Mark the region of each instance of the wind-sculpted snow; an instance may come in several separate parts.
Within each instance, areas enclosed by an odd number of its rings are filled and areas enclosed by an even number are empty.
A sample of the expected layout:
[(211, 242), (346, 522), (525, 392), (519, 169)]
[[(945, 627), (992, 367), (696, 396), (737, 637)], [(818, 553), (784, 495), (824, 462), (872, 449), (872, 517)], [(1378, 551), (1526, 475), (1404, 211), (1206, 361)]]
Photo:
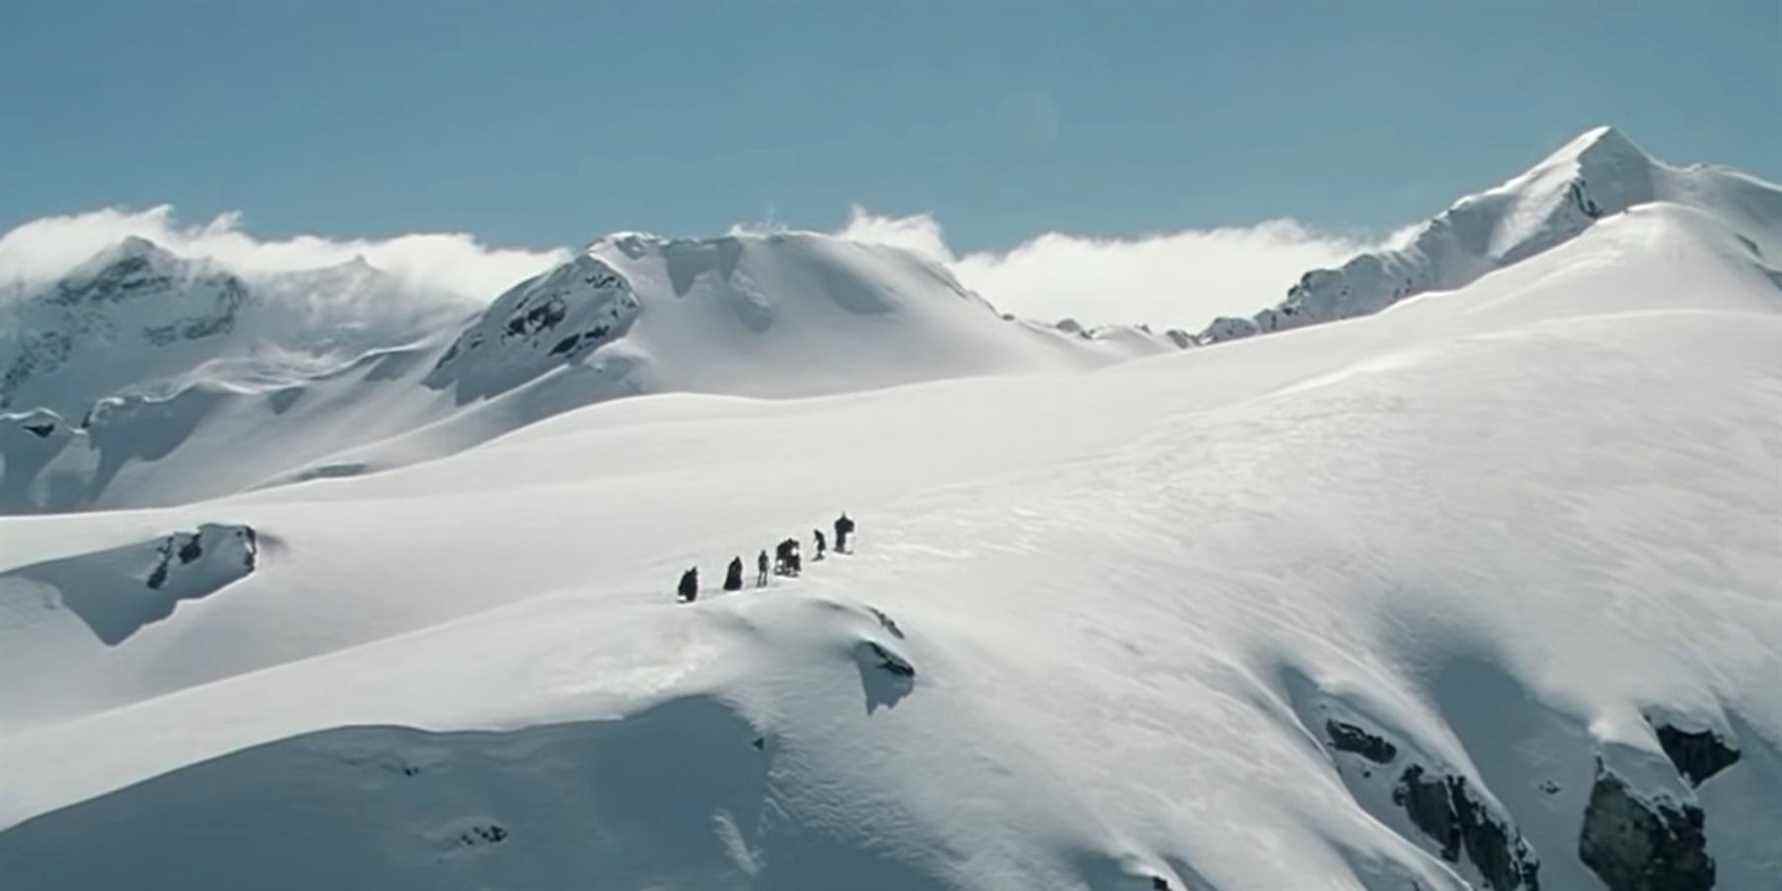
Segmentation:
[[(1577, 236), (1445, 295), (1349, 322), (1075, 374), (975, 377), (802, 400), (662, 394), (570, 411), (442, 459), (378, 473), (317, 479), (186, 507), (0, 520), (0, 568), (11, 571), (148, 541), (219, 518), (278, 533), (254, 573), (108, 645), (36, 582), (0, 612), (0, 672), (30, 682), (0, 686), (0, 872), (33, 887), (127, 875), (153, 886), (150, 860), (191, 866), (183, 885), (434, 887), (1072, 888), (1081, 889), (1578, 889), (1639, 887), (1640, 875), (1729, 889), (1767, 888), (1782, 857), (1782, 601), (1775, 457), (1782, 454), (1782, 304), (1763, 261), (1775, 229), (1660, 200), (1600, 219)], [(776, 303), (760, 336), (735, 314), (771, 267), (705, 242), (671, 258), (651, 241), (636, 256), (596, 249), (640, 300), (629, 332), (640, 368), (665, 368), (669, 341), (644, 338), (663, 317), (715, 306), (732, 337), (790, 336), (817, 313)], [(851, 547), (788, 581), (676, 605), (672, 583), (688, 565), (715, 579), (725, 562), (827, 521), (843, 508), (860, 523)], [(884, 322), (899, 304), (876, 291), (826, 300), (833, 319)], [(508, 393), (538, 393), (575, 373), (572, 360)]]

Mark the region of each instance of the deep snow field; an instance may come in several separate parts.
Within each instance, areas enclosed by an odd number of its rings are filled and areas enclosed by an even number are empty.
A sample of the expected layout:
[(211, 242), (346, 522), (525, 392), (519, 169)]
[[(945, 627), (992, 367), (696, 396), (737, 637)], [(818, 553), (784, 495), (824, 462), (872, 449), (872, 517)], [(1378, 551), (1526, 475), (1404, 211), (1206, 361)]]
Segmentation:
[[(204, 385), (216, 407), (131, 458), (31, 457), (31, 440), (86, 437), (60, 409), (47, 437), (17, 403), (5, 434), (0, 558), (0, 888), (1525, 889), (1782, 888), (1782, 190), (1728, 170), (1661, 166), (1611, 131), (1593, 131), (1499, 193), (1470, 261), (1441, 274), (1351, 318), (1189, 349), (1135, 328), (1086, 337), (1004, 318), (911, 255), (805, 235), (685, 243), (616, 235), (463, 323), (297, 383)], [(725, 563), (827, 524), (843, 509), (861, 523), (853, 548), (761, 590), (715, 591)], [(706, 588), (694, 605), (674, 603), (673, 580), (695, 563)], [(267, 400), (292, 385), (304, 392), (277, 412)]]

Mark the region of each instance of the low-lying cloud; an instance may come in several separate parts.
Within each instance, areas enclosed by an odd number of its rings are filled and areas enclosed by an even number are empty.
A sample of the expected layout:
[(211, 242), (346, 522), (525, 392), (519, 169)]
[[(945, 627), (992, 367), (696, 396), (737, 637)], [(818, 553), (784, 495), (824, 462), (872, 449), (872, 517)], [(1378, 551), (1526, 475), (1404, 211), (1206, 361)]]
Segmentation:
[(942, 226), (932, 215), (881, 216), (856, 205), (838, 235), (852, 240), (900, 246), (943, 264), (965, 285), (1007, 312), (1050, 322), (1068, 316), (1087, 324), (1140, 323), (1198, 331), (1218, 315), (1251, 315), (1282, 300), (1288, 287), (1306, 270), (1338, 265), (1355, 254), (1404, 240), (1403, 232), (1379, 241), (1315, 231), (1291, 219), (1270, 220), (1251, 226), (1192, 230), (1105, 239), (1047, 231), (1008, 251), (956, 254), (947, 243)]
[(105, 248), (131, 236), (143, 237), (182, 257), (211, 259), (243, 274), (283, 272), (334, 266), (359, 256), (418, 292), (481, 303), (521, 280), (567, 259), (570, 253), (562, 248), (542, 250), (491, 247), (464, 233), (407, 234), (385, 239), (334, 239), (307, 234), (285, 239), (260, 239), (243, 229), (240, 213), (225, 213), (206, 223), (186, 225), (178, 220), (170, 204), (139, 211), (112, 208), (33, 220), (0, 235), (0, 283), (33, 284), (53, 280)]
[[(1337, 265), (1359, 252), (1403, 242), (1402, 232), (1381, 241), (1317, 231), (1288, 218), (1251, 225), (1110, 238), (1044, 232), (1007, 251), (958, 254), (947, 242), (942, 224), (930, 214), (890, 217), (856, 206), (837, 235), (856, 241), (896, 245), (947, 266), (962, 282), (1006, 311), (1049, 322), (1070, 316), (1086, 324), (1138, 323), (1197, 331), (1218, 315), (1248, 315), (1279, 301), (1304, 270)], [(183, 224), (169, 204), (138, 211), (113, 208), (33, 220), (0, 235), (0, 287), (48, 282), (129, 235), (145, 238), (180, 256), (211, 259), (246, 275), (322, 268), (360, 257), (395, 278), (410, 295), (480, 305), (517, 282), (568, 259), (567, 249), (494, 248), (465, 233), (408, 233), (385, 239), (337, 239), (312, 235), (263, 240), (244, 229), (239, 213), (225, 213), (205, 223)]]

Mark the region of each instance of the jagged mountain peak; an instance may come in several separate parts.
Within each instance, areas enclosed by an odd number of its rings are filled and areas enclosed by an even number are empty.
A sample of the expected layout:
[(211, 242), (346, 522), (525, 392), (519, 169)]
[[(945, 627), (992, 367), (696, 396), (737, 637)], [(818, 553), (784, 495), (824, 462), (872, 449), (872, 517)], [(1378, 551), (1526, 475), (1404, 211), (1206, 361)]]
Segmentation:
[(1650, 163), (1652, 159), (1620, 130), (1612, 125), (1599, 125), (1583, 132), (1549, 156), (1538, 167), (1568, 161), (1580, 161), (1588, 159), (1637, 159)]
[(1572, 239), (1601, 219), (1653, 201), (1670, 201), (1718, 214), (1749, 204), (1775, 204), (1775, 187), (1717, 168), (1673, 168), (1652, 158), (1612, 125), (1588, 129), (1526, 171), (1493, 188), (1460, 199), (1419, 227), (1404, 246), (1361, 254), (1340, 267), (1310, 270), (1288, 290), (1285, 300), (1248, 318), (1217, 318), (1198, 338), (1206, 344), (1374, 313), (1415, 294), (1461, 288), (1488, 273), (1519, 262)]
[(89, 281), (116, 269), (168, 271), (186, 265), (181, 258), (151, 240), (130, 234), (119, 241), (100, 250), (62, 276), (62, 283)]

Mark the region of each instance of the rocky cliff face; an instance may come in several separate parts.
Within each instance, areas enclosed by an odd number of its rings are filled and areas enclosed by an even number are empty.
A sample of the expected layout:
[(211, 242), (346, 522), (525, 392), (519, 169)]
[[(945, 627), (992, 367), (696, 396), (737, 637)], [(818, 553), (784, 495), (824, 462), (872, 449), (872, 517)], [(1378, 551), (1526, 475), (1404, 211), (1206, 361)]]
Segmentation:
[(1585, 813), (1577, 853), (1611, 891), (1698, 891), (1715, 887), (1716, 863), (1706, 852), (1705, 815), (1698, 805), (1642, 795), (1599, 761), (1597, 778)]
[(452, 389), (460, 402), (498, 393), (537, 376), (555, 366), (572, 361), (624, 335), (642, 308), (627, 279), (597, 257), (583, 254), (551, 271), (521, 283), (497, 298), (487, 310), (474, 317), (441, 356), (424, 382), (435, 389)]

